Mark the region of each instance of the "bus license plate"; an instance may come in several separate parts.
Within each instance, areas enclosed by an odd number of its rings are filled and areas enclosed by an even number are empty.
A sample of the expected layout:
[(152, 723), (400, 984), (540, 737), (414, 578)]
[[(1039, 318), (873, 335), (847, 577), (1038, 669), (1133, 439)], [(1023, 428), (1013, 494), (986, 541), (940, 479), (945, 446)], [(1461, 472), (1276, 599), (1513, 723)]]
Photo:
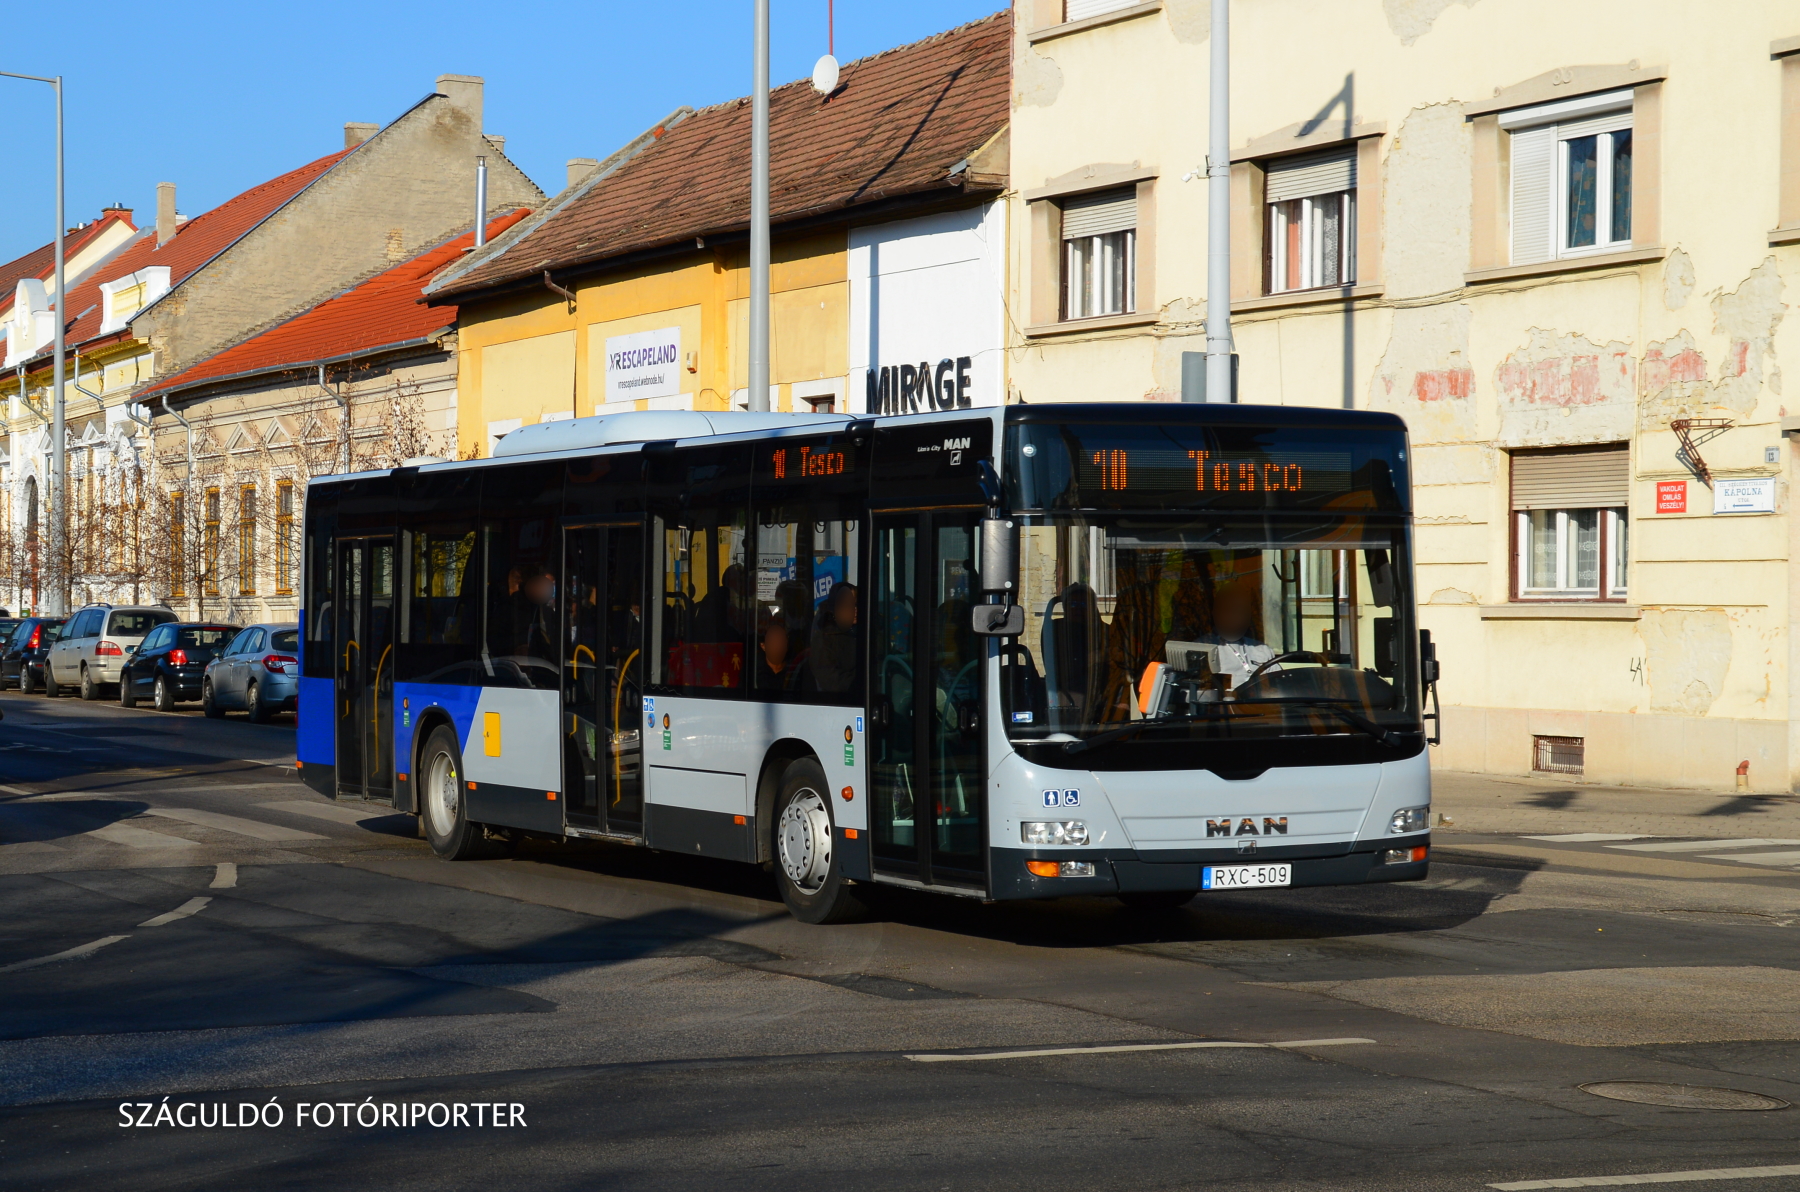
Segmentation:
[(1291, 885), (1291, 866), (1287, 864), (1266, 864), (1261, 865), (1227, 866), (1205, 866), (1202, 871), (1203, 889), (1207, 890), (1264, 887), (1286, 887)]

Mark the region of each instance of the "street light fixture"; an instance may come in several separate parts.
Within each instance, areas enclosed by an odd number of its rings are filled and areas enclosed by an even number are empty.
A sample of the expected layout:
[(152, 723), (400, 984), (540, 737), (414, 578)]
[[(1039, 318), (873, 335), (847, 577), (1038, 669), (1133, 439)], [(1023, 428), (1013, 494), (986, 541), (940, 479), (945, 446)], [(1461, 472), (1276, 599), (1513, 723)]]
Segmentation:
[[(64, 269), (65, 197), (63, 76), (46, 77), (0, 71), (0, 76), (46, 83), (54, 88), (56, 100), (56, 163), (54, 261), (55, 313), (54, 320), (52, 454), (49, 500), (50, 541), (49, 614), (63, 617), (68, 611), (67, 577), (64, 568), (66, 529), (64, 516), (66, 464), (64, 383), (65, 373), (66, 294)], [(21, 372), (19, 400), (25, 401), (24, 378)]]

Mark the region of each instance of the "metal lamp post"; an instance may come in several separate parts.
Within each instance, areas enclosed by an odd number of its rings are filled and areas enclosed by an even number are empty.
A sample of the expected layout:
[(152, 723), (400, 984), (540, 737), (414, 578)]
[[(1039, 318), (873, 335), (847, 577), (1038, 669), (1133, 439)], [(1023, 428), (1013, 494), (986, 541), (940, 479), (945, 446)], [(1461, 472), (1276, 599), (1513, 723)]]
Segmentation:
[(1208, 190), (1208, 267), (1206, 321), (1206, 399), (1210, 402), (1236, 401), (1232, 383), (1232, 338), (1230, 320), (1231, 261), (1230, 216), (1229, 40), (1228, 35), (1229, 0), (1211, 0), (1211, 55), (1207, 168)]
[(752, 160), (750, 234), (750, 286), (748, 320), (748, 410), (763, 412), (770, 410), (770, 293), (769, 90), (769, 0), (755, 0), (753, 49)]
[[(65, 501), (66, 450), (65, 439), (65, 331), (67, 322), (64, 267), (65, 203), (63, 76), (46, 77), (0, 71), (0, 76), (47, 83), (54, 87), (56, 103), (54, 282), (56, 295), (54, 319), (52, 457), (49, 491), (49, 614), (60, 616), (68, 613), (67, 582), (63, 556), (66, 548)], [(25, 401), (23, 377), (21, 373), (20, 400)]]

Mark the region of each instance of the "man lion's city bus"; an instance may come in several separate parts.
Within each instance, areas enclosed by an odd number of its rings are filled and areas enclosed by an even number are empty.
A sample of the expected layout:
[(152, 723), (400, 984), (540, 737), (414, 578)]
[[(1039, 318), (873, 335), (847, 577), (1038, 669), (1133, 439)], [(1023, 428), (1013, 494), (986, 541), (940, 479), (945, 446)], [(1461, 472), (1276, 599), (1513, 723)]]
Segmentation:
[(600, 840), (767, 866), (798, 918), (826, 923), (858, 914), (871, 885), (903, 886), (991, 900), (1104, 894), (1138, 907), (1176, 906), (1200, 892), (1421, 879), (1427, 872), (1430, 796), (1425, 701), (1435, 703), (1433, 647), (1414, 624), (1407, 439), (1400, 419), (1376, 413), (1255, 406), (1086, 404), (1022, 406), (885, 417), (639, 411), (527, 426), (504, 437), (491, 458), (315, 480), (307, 493), (298, 761), (314, 790), (416, 814), (435, 852), (450, 860), (490, 855), (523, 838)]

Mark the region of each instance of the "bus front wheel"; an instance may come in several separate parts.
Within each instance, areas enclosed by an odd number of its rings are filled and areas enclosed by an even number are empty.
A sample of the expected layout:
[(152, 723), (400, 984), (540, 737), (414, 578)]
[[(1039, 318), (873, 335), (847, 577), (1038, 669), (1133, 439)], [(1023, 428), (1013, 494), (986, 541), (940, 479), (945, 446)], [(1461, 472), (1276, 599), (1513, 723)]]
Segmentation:
[(434, 852), (443, 859), (454, 861), (473, 859), (491, 854), (481, 826), (470, 821), (466, 814), (466, 790), (457, 738), (451, 729), (439, 725), (428, 738), (416, 771), (422, 779), (418, 791), (421, 825)]
[(793, 762), (784, 774), (776, 803), (773, 846), (774, 868), (784, 901), (795, 917), (812, 925), (851, 921), (866, 913), (865, 904), (842, 874), (841, 856), (834, 846), (837, 834), (832, 819), (828, 787), (822, 767), (811, 758)]

